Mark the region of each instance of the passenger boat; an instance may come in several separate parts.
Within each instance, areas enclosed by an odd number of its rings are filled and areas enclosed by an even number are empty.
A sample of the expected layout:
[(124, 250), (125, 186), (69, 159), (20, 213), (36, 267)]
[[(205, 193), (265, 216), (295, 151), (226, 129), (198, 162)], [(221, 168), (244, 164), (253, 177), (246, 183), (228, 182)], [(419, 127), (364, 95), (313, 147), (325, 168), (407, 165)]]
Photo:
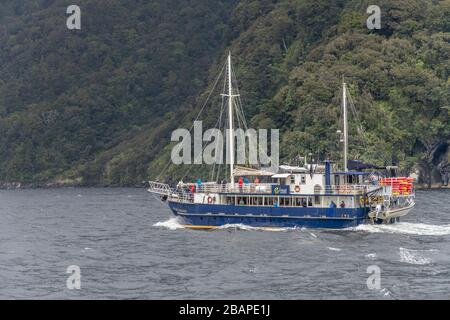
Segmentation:
[[(280, 165), (276, 170), (235, 166), (232, 155), (229, 163), (230, 175), (228, 183), (207, 182), (197, 183), (179, 183), (176, 187), (157, 181), (149, 181), (149, 191), (165, 203), (185, 227), (208, 229), (220, 227), (224, 225), (241, 224), (261, 228), (303, 228), (331, 228), (336, 229), (354, 227), (360, 224), (387, 224), (397, 222), (404, 216), (408, 214), (415, 204), (415, 197), (412, 178), (404, 177), (395, 177), (392, 173), (396, 167), (380, 167), (366, 164), (360, 161), (348, 160), (347, 87), (343, 81), (343, 165), (340, 170), (337, 164), (327, 160), (317, 163), (308, 163), (306, 156), (302, 166)], [(228, 93), (223, 95), (228, 99), (229, 132), (233, 132), (234, 99), (238, 96), (233, 92), (231, 54), (227, 60)], [(246, 183), (242, 183), (242, 177), (246, 177)]]

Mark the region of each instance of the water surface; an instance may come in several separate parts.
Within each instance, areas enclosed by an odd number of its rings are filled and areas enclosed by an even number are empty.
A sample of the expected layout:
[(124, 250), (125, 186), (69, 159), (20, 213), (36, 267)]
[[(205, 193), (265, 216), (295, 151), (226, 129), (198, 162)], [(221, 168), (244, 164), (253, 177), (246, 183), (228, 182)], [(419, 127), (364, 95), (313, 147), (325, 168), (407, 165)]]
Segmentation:
[[(346, 230), (289, 229), (274, 231), (263, 231), (240, 225), (212, 231), (184, 230), (171, 216), (170, 212), (143, 189), (125, 189), (68, 188), (66, 189), (0, 191), (0, 298), (7, 299), (31, 298), (46, 299), (307, 299), (315, 298), (324, 299), (344, 298), (355, 299), (417, 299), (450, 298), (450, 190), (434, 191), (421, 191), (417, 193), (417, 208), (399, 224), (387, 226), (362, 226)], [(81, 290), (69, 290), (66, 285), (66, 268), (75, 264), (81, 268)], [(366, 283), (368, 277), (367, 268), (374, 265), (381, 269), (381, 285), (379, 289), (369, 290)]]

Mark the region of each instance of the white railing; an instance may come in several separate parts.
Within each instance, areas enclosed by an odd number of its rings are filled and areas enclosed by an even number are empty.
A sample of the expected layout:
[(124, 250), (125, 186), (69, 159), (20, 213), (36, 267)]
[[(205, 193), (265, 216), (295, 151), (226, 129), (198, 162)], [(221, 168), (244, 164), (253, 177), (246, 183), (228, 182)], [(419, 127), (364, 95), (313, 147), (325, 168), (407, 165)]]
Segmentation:
[(261, 183), (245, 183), (241, 185), (237, 183), (231, 184), (232, 183), (224, 184), (217, 184), (206, 183), (199, 185), (195, 183), (195, 192), (202, 193), (265, 193), (269, 194), (272, 193), (272, 186), (277, 184)]
[(148, 191), (152, 193), (163, 195), (167, 195), (168, 196), (173, 192), (171, 188), (168, 184), (151, 181), (149, 181), (149, 187)]
[[(207, 194), (214, 193), (236, 193), (259, 194), (272, 194), (272, 186), (279, 184), (265, 183), (250, 183), (239, 185), (238, 183), (230, 184), (232, 183), (225, 184), (209, 183), (207, 182), (199, 185), (192, 183), (179, 185), (177, 189), (173, 189), (167, 184), (156, 182), (149, 182), (149, 187), (148, 191), (158, 195), (167, 196), (170, 200), (186, 202), (193, 202), (194, 197), (194, 193), (203, 193)], [(370, 191), (370, 186), (364, 185), (332, 185), (324, 188), (318, 195), (325, 194), (329, 194), (338, 195), (342, 194), (353, 195), (362, 195)], [(291, 190), (291, 194), (295, 194), (294, 190)]]
[(180, 189), (174, 190), (167, 184), (161, 183), (159, 182), (149, 181), (149, 187), (148, 191), (155, 194), (162, 196), (166, 196), (169, 200), (181, 202), (193, 202), (194, 200), (194, 195), (190, 192), (186, 190)]
[(363, 194), (367, 193), (368, 189), (368, 186), (364, 185), (333, 185), (329, 186), (325, 186), (325, 193), (328, 194)]
[(190, 203), (194, 202), (194, 196), (192, 193), (183, 191), (175, 191), (177, 192), (173, 192), (169, 197), (170, 200), (180, 202), (190, 202)]
[[(195, 186), (195, 193), (245, 193), (272, 194), (272, 186), (279, 185), (274, 183), (250, 183), (239, 185), (238, 183), (230, 184), (232, 183), (224, 184), (208, 183), (204, 183), (200, 185), (192, 183), (194, 184), (185, 184), (184, 187)], [(333, 185), (323, 188), (319, 194), (364, 194), (370, 191), (370, 187), (365, 185)], [(295, 189), (290, 185), (290, 194), (296, 194)]]

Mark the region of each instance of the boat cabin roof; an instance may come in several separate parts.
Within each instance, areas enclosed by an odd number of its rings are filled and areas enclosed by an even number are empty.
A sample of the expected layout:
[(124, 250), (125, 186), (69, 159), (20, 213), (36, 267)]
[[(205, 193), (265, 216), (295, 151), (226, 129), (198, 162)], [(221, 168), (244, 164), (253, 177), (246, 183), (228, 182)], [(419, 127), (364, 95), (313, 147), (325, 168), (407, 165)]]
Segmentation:
[(372, 173), (370, 172), (351, 171), (348, 171), (346, 172), (331, 172), (331, 174), (336, 175), (369, 175)]
[(280, 173), (270, 176), (273, 178), (286, 178), (290, 176), (291, 175), (293, 174), (291, 173)]

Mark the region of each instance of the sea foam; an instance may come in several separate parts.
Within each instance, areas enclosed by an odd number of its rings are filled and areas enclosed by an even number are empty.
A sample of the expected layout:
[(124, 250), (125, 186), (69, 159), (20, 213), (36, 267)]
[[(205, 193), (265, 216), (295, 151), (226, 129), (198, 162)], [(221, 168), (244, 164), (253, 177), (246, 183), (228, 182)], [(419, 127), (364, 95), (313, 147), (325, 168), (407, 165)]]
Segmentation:
[(356, 227), (352, 228), (348, 228), (347, 230), (361, 231), (371, 233), (382, 233), (405, 234), (410, 235), (433, 236), (437, 236), (450, 235), (450, 225), (435, 225), (419, 223), (413, 223), (401, 222), (397, 223), (388, 225), (360, 225)]
[(434, 251), (432, 250), (418, 250), (408, 249), (400, 247), (399, 250), (400, 262), (417, 265), (426, 265), (432, 263), (432, 259), (424, 256), (423, 254), (428, 251)]
[(153, 225), (155, 227), (161, 227), (166, 228), (170, 230), (173, 230), (180, 229), (184, 228), (182, 224), (179, 221), (177, 217), (174, 217), (162, 222), (158, 222)]

